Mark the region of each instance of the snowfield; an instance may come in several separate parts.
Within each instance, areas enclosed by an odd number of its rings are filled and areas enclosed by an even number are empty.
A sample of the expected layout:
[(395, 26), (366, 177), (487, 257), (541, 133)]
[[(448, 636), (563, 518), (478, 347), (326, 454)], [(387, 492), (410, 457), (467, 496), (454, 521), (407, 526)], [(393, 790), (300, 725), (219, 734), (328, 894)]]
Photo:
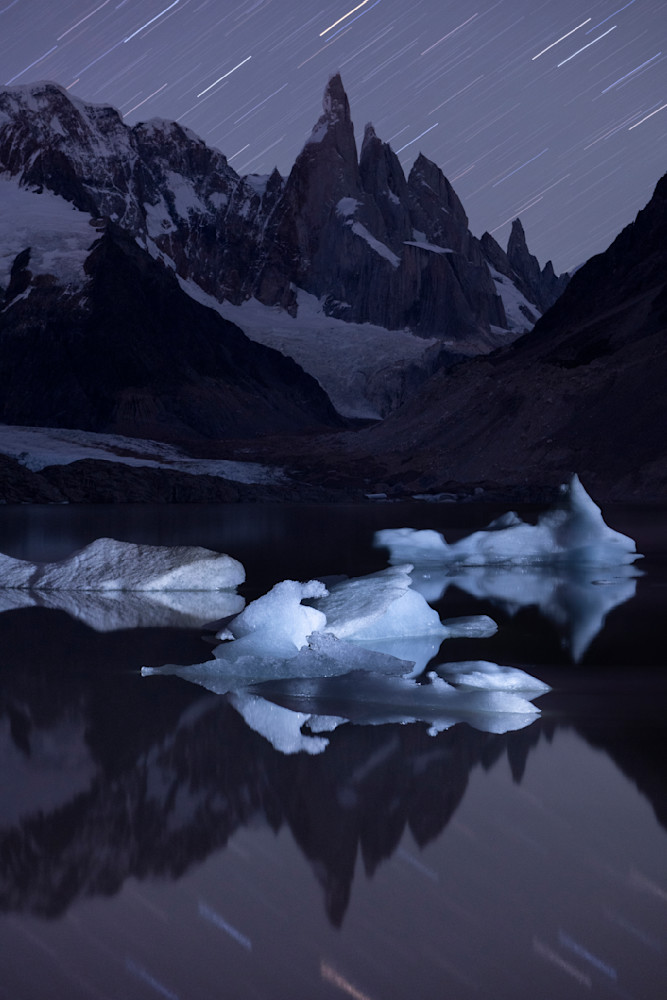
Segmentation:
[(20, 187), (16, 179), (11, 179), (6, 175), (0, 175), (0, 288), (7, 288), (12, 266), (17, 255), (27, 248), (31, 248), (29, 270), (35, 275), (54, 275), (60, 284), (73, 290), (80, 288), (86, 281), (83, 264), (98, 234), (91, 216), (76, 209), (62, 198), (46, 191), (40, 194)]
[(184, 472), (194, 475), (207, 475), (247, 484), (280, 484), (287, 480), (281, 469), (256, 463), (225, 460), (192, 459), (174, 446), (150, 440), (62, 428), (41, 428), (0, 425), (0, 452), (15, 459), (35, 473), (50, 465), (64, 465), (84, 459), (113, 462), (138, 467), (158, 468)]

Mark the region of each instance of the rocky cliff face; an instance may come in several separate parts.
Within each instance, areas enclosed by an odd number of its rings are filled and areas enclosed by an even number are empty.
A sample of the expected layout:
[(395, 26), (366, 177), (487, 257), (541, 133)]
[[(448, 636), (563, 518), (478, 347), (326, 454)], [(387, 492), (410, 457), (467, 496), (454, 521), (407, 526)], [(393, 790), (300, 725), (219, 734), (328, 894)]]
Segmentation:
[(449, 482), (509, 485), (556, 485), (576, 470), (601, 498), (664, 500), (667, 490), (664, 429), (666, 421), (664, 388), (667, 377), (667, 176), (658, 183), (651, 201), (605, 251), (579, 269), (559, 299), (528, 336), (486, 358), (473, 358), (434, 375), (410, 402), (390, 416), (383, 425), (361, 434), (354, 447), (376, 457), (406, 489), (444, 489)]
[(158, 438), (225, 437), (299, 431), (319, 425), (337, 427), (342, 423), (319, 385), (296, 364), (278, 352), (248, 340), (240, 329), (183, 293), (173, 273), (155, 260), (120, 227), (110, 222), (90, 234), (91, 243), (78, 284), (64, 284), (52, 275), (31, 271), (31, 249), (21, 252), (14, 262), (0, 315), (0, 419), (6, 423), (76, 428)]
[(176, 123), (156, 120), (128, 128), (114, 108), (85, 104), (52, 82), (0, 90), (0, 169), (33, 189), (53, 191), (93, 216), (110, 218), (177, 271), (217, 299), (239, 304), (251, 296), (296, 313), (295, 285), (318, 296), (329, 315), (437, 337), (471, 353), (483, 352), (528, 329), (545, 302), (543, 273), (536, 277), (524, 240), (497, 269), (531, 302), (521, 314), (507, 316), (497, 278), (492, 277), (485, 247), (471, 235), (462, 205), (438, 167), (420, 155), (407, 180), (393, 151), (368, 127), (358, 157), (348, 99), (339, 76), (332, 77), (325, 90), (322, 113), (286, 181), (275, 171), (269, 178), (238, 177), (222, 154)]

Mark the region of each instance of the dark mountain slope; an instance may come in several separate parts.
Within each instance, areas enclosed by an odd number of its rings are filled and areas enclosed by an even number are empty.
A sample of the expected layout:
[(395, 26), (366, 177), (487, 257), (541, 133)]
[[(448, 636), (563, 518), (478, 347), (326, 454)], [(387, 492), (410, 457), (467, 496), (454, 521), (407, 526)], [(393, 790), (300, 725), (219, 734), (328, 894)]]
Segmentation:
[(79, 291), (64, 290), (50, 275), (31, 275), (29, 250), (17, 257), (0, 320), (0, 420), (9, 423), (67, 427), (159, 438), (251, 436), (264, 433), (297, 432), (315, 426), (341, 427), (341, 421), (318, 384), (290, 359), (250, 340), (235, 326), (184, 293), (170, 270), (154, 260), (115, 224), (108, 224), (83, 265), (88, 278)]
[(503, 485), (554, 485), (576, 470), (600, 496), (645, 499), (667, 497), (667, 394), (667, 176), (661, 179), (649, 204), (604, 253), (593, 258), (577, 272), (559, 300), (538, 323), (533, 332), (510, 347), (435, 374), (415, 398), (377, 427), (359, 435), (354, 448), (375, 456), (390, 481), (421, 489), (437, 489), (450, 482), (491, 482)]

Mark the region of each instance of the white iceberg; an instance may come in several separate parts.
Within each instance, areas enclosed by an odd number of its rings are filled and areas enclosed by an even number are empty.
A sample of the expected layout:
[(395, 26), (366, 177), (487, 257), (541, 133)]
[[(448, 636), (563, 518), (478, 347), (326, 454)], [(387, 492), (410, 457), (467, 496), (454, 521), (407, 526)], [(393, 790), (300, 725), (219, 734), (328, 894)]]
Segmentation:
[(0, 587), (13, 589), (87, 591), (196, 591), (231, 590), (245, 581), (245, 572), (242, 564), (228, 555), (197, 546), (166, 547), (131, 543), (108, 538), (100, 538), (63, 560), (47, 563), (32, 563), (0, 554)]
[(326, 616), (326, 630), (341, 639), (365, 640), (402, 638), (408, 636), (445, 636), (446, 630), (437, 614), (417, 591), (411, 589), (411, 565), (401, 565), (361, 577), (344, 580), (332, 586), (327, 594), (319, 597), (314, 603), (315, 607)]
[(157, 667), (142, 667), (142, 675), (176, 675), (189, 682), (198, 684), (219, 695), (236, 692), (267, 681), (336, 676), (354, 671), (405, 675), (413, 672), (413, 663), (353, 643), (340, 640), (330, 634), (318, 632), (311, 634), (309, 643), (298, 650), (279, 643), (272, 647), (266, 635), (257, 637), (247, 636), (217, 647), (215, 658), (198, 664), (188, 665), (169, 664)]
[(213, 651), (213, 659), (190, 666), (167, 665), (157, 668), (144, 668), (143, 674), (174, 673), (221, 694), (274, 678), (333, 676), (356, 670), (416, 676), (422, 672), (431, 658), (437, 654), (442, 639), (450, 636), (491, 635), (497, 626), (486, 615), (442, 624), (437, 614), (417, 591), (410, 589), (410, 565), (390, 569), (363, 577), (339, 581), (328, 590), (323, 582), (315, 580), (302, 583), (288, 579), (278, 583), (267, 593), (251, 603), (217, 635), (222, 640)]
[(504, 666), (488, 661), (461, 661), (453, 663), (441, 664), (435, 668), (438, 675), (461, 690), (477, 690), (502, 691), (519, 693), (529, 700), (552, 689), (548, 685), (519, 668)]
[(504, 515), (482, 530), (449, 545), (437, 531), (406, 528), (381, 530), (375, 534), (375, 545), (389, 549), (391, 564), (410, 562), (416, 567), (464, 565), (509, 564), (546, 564), (563, 563), (602, 566), (613, 566), (630, 563), (639, 558), (634, 540), (610, 528), (604, 521), (599, 507), (592, 501), (575, 474), (568, 486), (562, 487), (562, 501), (541, 515), (535, 525), (523, 522), (514, 511)]
[(412, 674), (416, 676), (422, 673), (428, 663), (437, 653), (444, 639), (465, 636), (483, 637), (493, 634), (498, 627), (487, 615), (442, 622), (437, 613), (417, 590), (412, 587), (411, 564), (392, 567), (363, 577), (344, 580), (331, 586), (327, 595), (312, 602), (316, 608), (326, 614), (325, 631), (338, 637), (399, 659), (413, 662)]
[(305, 645), (310, 634), (323, 628), (326, 623), (326, 617), (320, 610), (301, 604), (304, 599), (320, 598), (327, 594), (326, 586), (316, 579), (303, 584), (288, 579), (275, 585), (270, 591), (251, 603), (229, 625), (224, 634), (225, 638), (230, 634), (234, 640), (248, 639), (263, 647), (265, 639), (272, 643), (271, 650), (284, 645), (296, 652)]

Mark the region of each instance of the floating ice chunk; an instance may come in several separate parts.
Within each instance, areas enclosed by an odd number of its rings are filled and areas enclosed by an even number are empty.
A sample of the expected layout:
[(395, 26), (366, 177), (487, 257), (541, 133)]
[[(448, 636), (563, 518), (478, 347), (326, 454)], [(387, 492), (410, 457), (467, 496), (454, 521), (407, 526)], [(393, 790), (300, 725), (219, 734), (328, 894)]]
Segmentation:
[(3, 555), (0, 561), (0, 586), (11, 588), (29, 588), (34, 590), (153, 591), (171, 590), (196, 591), (232, 589), (245, 581), (245, 572), (242, 565), (230, 556), (200, 547), (183, 546), (169, 547), (137, 544), (106, 538), (100, 538), (63, 560), (50, 563), (30, 563)]
[(482, 731), (501, 733), (527, 726), (539, 716), (539, 710), (527, 699), (513, 692), (481, 690), (460, 690), (433, 674), (429, 674), (428, 683), (422, 684), (408, 678), (357, 672), (338, 677), (299, 679), (267, 682), (252, 688), (252, 693), (276, 700), (301, 713), (346, 719), (360, 725), (424, 722), (429, 724), (431, 733), (442, 731), (462, 721)]
[(444, 620), (443, 625), (446, 630), (446, 638), (486, 638), (495, 634), (498, 630), (497, 623), (487, 615), (475, 615), (473, 616), (463, 616)]
[(218, 694), (225, 694), (267, 681), (317, 677), (331, 677), (354, 671), (367, 671), (403, 676), (413, 671), (413, 664), (390, 655), (337, 639), (332, 634), (314, 633), (310, 638), (310, 643), (297, 651), (289, 641), (281, 647), (263, 635), (254, 634), (219, 646), (216, 651), (216, 658), (193, 665), (168, 665), (142, 668), (142, 675), (176, 675), (187, 681), (198, 684)]
[(290, 580), (286, 580), (277, 584), (266, 594), (249, 604), (243, 612), (229, 624), (229, 630), (235, 639), (240, 639), (246, 636), (265, 633), (278, 643), (284, 642), (292, 643), (296, 651), (307, 644), (307, 638), (310, 634), (323, 628), (326, 623), (326, 615), (320, 611), (302, 604), (302, 600), (309, 598), (323, 598), (327, 593), (326, 587), (321, 582), (313, 580), (305, 583)]
[(513, 563), (527, 564), (552, 562), (605, 566), (629, 563), (640, 557), (633, 540), (607, 526), (597, 505), (592, 501), (575, 475), (568, 486), (562, 488), (562, 502), (541, 515), (535, 525), (524, 523), (513, 511), (493, 522), (486, 528), (449, 545), (439, 533), (408, 528), (383, 530), (376, 533), (375, 544), (390, 549), (390, 563), (410, 562), (419, 567), (441, 565), (473, 565)]
[(487, 661), (461, 661), (456, 663), (442, 664), (436, 667), (437, 674), (460, 689), (520, 692), (526, 697), (533, 698), (550, 690), (548, 685), (519, 668), (503, 666)]
[(304, 751), (310, 754), (322, 753), (329, 741), (324, 737), (307, 735), (301, 732), (302, 726), (309, 720), (309, 715), (291, 711), (281, 707), (259, 696), (245, 693), (237, 693), (229, 695), (229, 700), (236, 710), (242, 715), (248, 726), (266, 738), (279, 752), (288, 755)]
[(421, 595), (412, 589), (410, 575), (411, 565), (397, 566), (366, 576), (343, 581), (332, 586), (328, 594), (312, 602), (326, 617), (326, 630), (342, 639), (382, 639), (398, 637), (428, 635), (444, 635), (445, 631), (436, 612), (430, 608)]

